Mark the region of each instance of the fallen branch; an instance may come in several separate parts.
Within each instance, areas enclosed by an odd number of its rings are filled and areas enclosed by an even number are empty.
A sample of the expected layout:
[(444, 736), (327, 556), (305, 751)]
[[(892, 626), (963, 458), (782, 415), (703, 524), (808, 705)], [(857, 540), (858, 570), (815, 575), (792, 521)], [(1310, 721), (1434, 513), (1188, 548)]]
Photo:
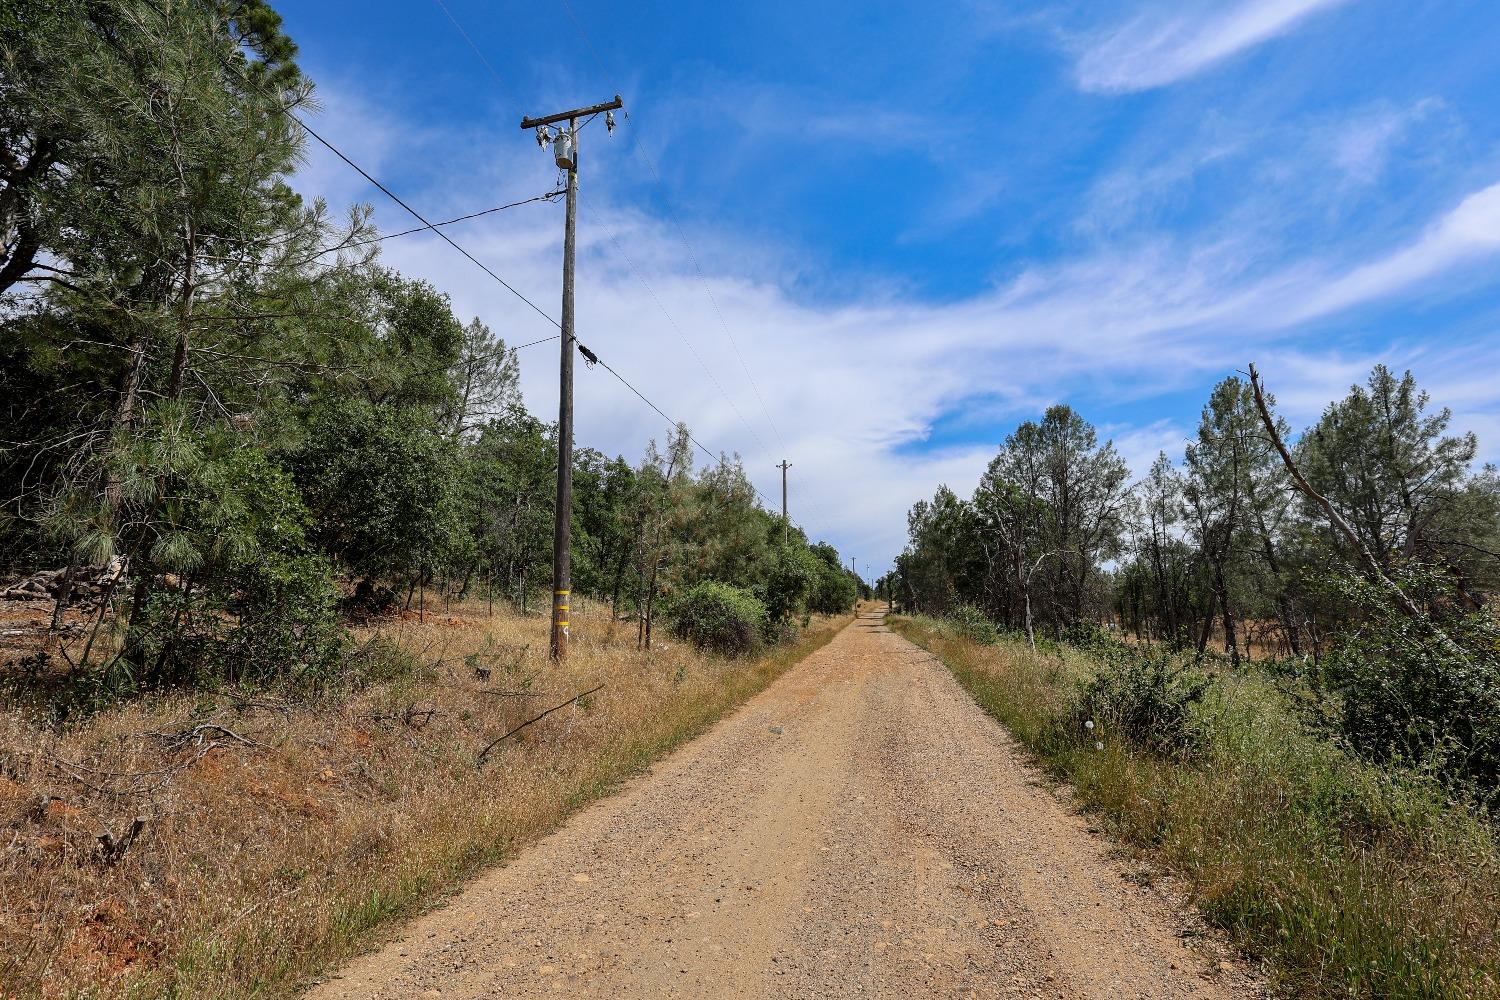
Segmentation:
[[(97, 794), (117, 798), (128, 798), (149, 796), (167, 786), (176, 776), (189, 768), (204, 756), (212, 747), (204, 746), (192, 757), (177, 761), (160, 768), (130, 772), (99, 769), (48, 754), (41, 755), (42, 761), (86, 789)], [(109, 786), (105, 781), (132, 783), (130, 787), (122, 788)], [(142, 779), (157, 779), (151, 782)]]
[(398, 721), (406, 726), (420, 731), (437, 715), (442, 713), (436, 709), (417, 709), (416, 703), (412, 703), (399, 713), (378, 713), (367, 716), (370, 720), (380, 722), (391, 722)]
[(503, 741), (534, 723), (559, 710), (603, 689), (607, 685), (601, 684), (594, 688), (574, 696), (566, 701), (547, 710), (508, 731), (494, 740), (478, 753), (476, 762), (478, 766), (482, 766), (490, 752)]
[(178, 748), (190, 742), (195, 742), (201, 747), (205, 742), (205, 734), (212, 731), (220, 734), (225, 738), (252, 748), (261, 748), (265, 745), (238, 734), (224, 726), (214, 723), (201, 723), (179, 733), (152, 732), (144, 734), (150, 738), (161, 740), (169, 750)]

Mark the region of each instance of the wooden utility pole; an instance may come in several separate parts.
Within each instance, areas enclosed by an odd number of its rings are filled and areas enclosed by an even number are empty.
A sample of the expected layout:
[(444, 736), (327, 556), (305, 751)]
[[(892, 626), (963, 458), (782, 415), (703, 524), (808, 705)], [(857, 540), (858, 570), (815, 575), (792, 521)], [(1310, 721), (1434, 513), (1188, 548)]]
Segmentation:
[(789, 546), (789, 520), (787, 506), (787, 470), (792, 466), (785, 458), (778, 466), (782, 473), (782, 515), (784, 526), (784, 544)]
[[(570, 574), (573, 438), (573, 375), (576, 340), (574, 300), (576, 209), (578, 182), (578, 118), (612, 111), (623, 106), (617, 94), (612, 101), (538, 118), (523, 117), (521, 129), (538, 129), (539, 140), (554, 143), (554, 155), (558, 166), (567, 172), (560, 350), (557, 487), (554, 516), (553, 593), (550, 640), (550, 657), (556, 661), (565, 660), (568, 650), (571, 582)], [(567, 121), (567, 128), (553, 137), (547, 130), (547, 125)]]

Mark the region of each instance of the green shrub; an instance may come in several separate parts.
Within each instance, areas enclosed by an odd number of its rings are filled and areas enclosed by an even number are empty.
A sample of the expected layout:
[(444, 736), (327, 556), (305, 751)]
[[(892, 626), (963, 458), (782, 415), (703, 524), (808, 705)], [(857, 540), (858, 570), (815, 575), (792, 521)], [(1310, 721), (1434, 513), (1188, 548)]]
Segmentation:
[(765, 582), (757, 588), (771, 622), (780, 623), (803, 613), (817, 577), (819, 560), (809, 549), (799, 545), (782, 546), (778, 552)]
[(701, 649), (728, 656), (743, 656), (757, 651), (767, 639), (774, 625), (765, 605), (752, 594), (736, 587), (712, 581), (703, 581), (686, 590), (674, 600), (669, 615), (673, 634)]
[(811, 613), (830, 615), (846, 614), (854, 608), (859, 597), (858, 588), (853, 578), (841, 567), (820, 561), (807, 605)]
[(337, 612), (338, 595), (326, 560), (314, 555), (287, 556), (277, 555), (245, 566), (239, 575), (238, 619), (227, 635), (224, 652), (229, 660), (227, 673), (240, 679), (262, 680), (281, 677), (312, 678), (321, 676), (336, 662), (345, 638)]
[(1002, 635), (999, 626), (978, 609), (968, 605), (960, 605), (949, 612), (946, 617), (965, 637), (982, 645), (995, 645)]
[(1104, 741), (1118, 734), (1134, 744), (1164, 755), (1182, 755), (1197, 749), (1201, 735), (1192, 709), (1206, 696), (1213, 683), (1212, 678), (1165, 656), (1131, 655), (1103, 661), (1096, 675), (1079, 687), (1067, 724), (1074, 740)]
[(1061, 641), (1064, 645), (1107, 658), (1116, 658), (1123, 655), (1138, 655), (1138, 649), (1124, 642), (1115, 634), (1092, 622), (1076, 622), (1063, 631)]
[(130, 688), (138, 682), (154, 687), (223, 681), (261, 683), (280, 680), (315, 680), (325, 675), (337, 661), (346, 637), (337, 613), (337, 595), (326, 560), (316, 556), (264, 553), (259, 559), (239, 563), (204, 587), (160, 589), (152, 593), (144, 610), (133, 625), (136, 641), (131, 662), (122, 659), (113, 672), (112, 683)]
[[(1457, 648), (1444, 644), (1432, 625), (1400, 613), (1384, 594), (1360, 579), (1341, 580), (1343, 594), (1366, 614), (1364, 622), (1340, 635), (1317, 675), (1318, 683), (1331, 699), (1334, 724), (1351, 747), (1376, 761), (1402, 760), (1443, 778), (1449, 785), (1493, 802), (1500, 800), (1500, 624), (1491, 612), (1445, 615), (1441, 626)], [(1421, 572), (1411, 569), (1402, 582), (1410, 589), (1421, 590)]]

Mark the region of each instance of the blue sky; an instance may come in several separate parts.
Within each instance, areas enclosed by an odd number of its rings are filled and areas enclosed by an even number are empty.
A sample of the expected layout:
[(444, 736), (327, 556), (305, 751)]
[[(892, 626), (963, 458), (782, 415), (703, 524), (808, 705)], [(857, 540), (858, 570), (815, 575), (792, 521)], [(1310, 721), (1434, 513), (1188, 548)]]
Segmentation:
[[(579, 279), (579, 336), (712, 448), (739, 453), (765, 496), (776, 497), (781, 457), (792, 460), (793, 516), (878, 574), (903, 545), (905, 509), (943, 481), (966, 492), (1014, 424), (1061, 400), (1076, 406), (1143, 472), (1160, 448), (1178, 458), (1212, 384), (1255, 360), (1298, 427), (1379, 361), (1411, 370), (1491, 457), (1500, 457), (1500, 279), (1499, 6), (1477, 0), (1126, 0), (1057, 3), (845, 4), (768, 0), (742, 5), (452, 0), (285, 1), (279, 5), (323, 106), (315, 125), (423, 212), (447, 218), (549, 190), (557, 174), (518, 119), (623, 95), (632, 120), (609, 137), (597, 123), (584, 134)], [(561, 207), (539, 203), (452, 227), (452, 235), (553, 315), (559, 294)], [(546, 323), (433, 236), (389, 242), (387, 261), (450, 292), (461, 315), (479, 315), (514, 344), (547, 335)], [(636, 456), (663, 421), (601, 372), (579, 371), (579, 442)], [(311, 148), (298, 185), (338, 209), (368, 201), (384, 230), (410, 223), (341, 164)], [(556, 412), (555, 350), (523, 351), (523, 390), (536, 413)]]

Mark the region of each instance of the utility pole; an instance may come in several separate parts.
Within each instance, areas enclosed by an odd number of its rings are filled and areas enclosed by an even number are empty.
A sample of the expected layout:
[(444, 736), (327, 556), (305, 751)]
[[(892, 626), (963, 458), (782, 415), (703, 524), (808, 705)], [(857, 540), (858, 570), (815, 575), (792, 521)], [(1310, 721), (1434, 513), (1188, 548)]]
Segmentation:
[(789, 520), (787, 506), (787, 470), (792, 466), (785, 458), (777, 467), (782, 470), (782, 514), (784, 526), (784, 545), (789, 545)]
[[(578, 182), (578, 118), (605, 113), (612, 131), (612, 111), (623, 106), (618, 94), (612, 101), (538, 118), (523, 117), (521, 129), (537, 129), (539, 145), (552, 144), (556, 164), (567, 172), (560, 350), (557, 489), (554, 515), (553, 594), (549, 651), (552, 659), (559, 662), (566, 659), (568, 650), (571, 583), (570, 574), (573, 438), (573, 376), (576, 339), (574, 300), (576, 209)], [(548, 127), (563, 121), (567, 122), (566, 131), (559, 131), (554, 135)]]

